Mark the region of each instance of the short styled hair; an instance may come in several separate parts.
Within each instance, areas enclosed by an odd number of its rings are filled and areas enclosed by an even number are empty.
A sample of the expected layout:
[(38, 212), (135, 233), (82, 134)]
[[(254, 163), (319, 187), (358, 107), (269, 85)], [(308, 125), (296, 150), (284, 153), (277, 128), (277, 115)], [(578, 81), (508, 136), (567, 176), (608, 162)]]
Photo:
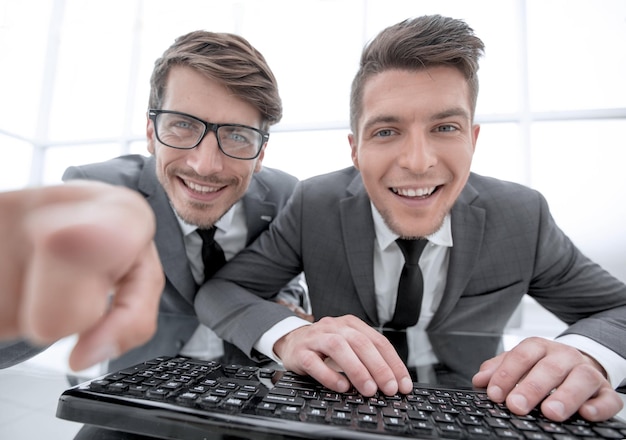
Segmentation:
[(173, 66), (184, 66), (189, 67), (222, 84), (236, 96), (258, 109), (263, 119), (263, 129), (267, 130), (271, 125), (279, 122), (282, 117), (282, 102), (278, 92), (278, 87), (276, 79), (262, 54), (257, 50), (244, 38), (234, 34), (203, 31), (194, 31), (179, 37), (174, 42), (155, 63), (150, 83), (151, 87), (149, 101), (149, 108), (160, 109), (165, 96), (168, 73)]
[(362, 112), (363, 88), (368, 79), (377, 74), (391, 69), (410, 70), (419, 70), (444, 65), (458, 69), (468, 81), (472, 116), (475, 110), (479, 87), (477, 73), (479, 66), (478, 61), (484, 52), (484, 44), (464, 21), (437, 15), (430, 15), (405, 20), (381, 31), (363, 50), (358, 71), (352, 83), (350, 103), (350, 125), (353, 133), (357, 134), (357, 124)]

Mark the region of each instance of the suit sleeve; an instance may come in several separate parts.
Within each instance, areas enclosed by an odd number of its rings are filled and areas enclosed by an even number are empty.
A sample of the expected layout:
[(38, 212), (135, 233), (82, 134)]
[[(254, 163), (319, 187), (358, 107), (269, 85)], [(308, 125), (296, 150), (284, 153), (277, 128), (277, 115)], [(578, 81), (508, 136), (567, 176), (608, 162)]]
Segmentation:
[(569, 325), (563, 334), (579, 334), (592, 339), (626, 358), (626, 346), (623, 342), (626, 337), (626, 286), (598, 265), (585, 256), (557, 226), (550, 214), (545, 200), (541, 196), (540, 205), (541, 216), (534, 273), (528, 293), (541, 304)]
[(8, 368), (25, 361), (33, 357), (46, 349), (48, 347), (38, 347), (31, 344), (24, 340), (16, 340), (14, 341), (0, 341), (0, 369)]
[(81, 179), (88, 178), (81, 170), (80, 168), (75, 166), (71, 166), (66, 169), (62, 177), (62, 179), (65, 183), (69, 180), (77, 179)]

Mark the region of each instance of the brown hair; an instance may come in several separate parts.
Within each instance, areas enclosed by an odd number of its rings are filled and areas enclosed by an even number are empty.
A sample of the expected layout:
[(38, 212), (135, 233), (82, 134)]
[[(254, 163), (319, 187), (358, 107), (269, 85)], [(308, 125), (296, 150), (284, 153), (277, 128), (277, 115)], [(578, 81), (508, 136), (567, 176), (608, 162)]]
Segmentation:
[(357, 134), (357, 123), (362, 111), (362, 98), (364, 86), (368, 79), (377, 74), (389, 69), (418, 70), (434, 66), (445, 65), (457, 68), (467, 79), (470, 90), (470, 103), (473, 117), (479, 88), (477, 75), (479, 58), (484, 52), (484, 44), (464, 21), (436, 15), (408, 19), (384, 29), (364, 48), (361, 58), (360, 67), (352, 83), (350, 106), (350, 123), (353, 133)]
[(162, 57), (156, 60), (150, 83), (151, 87), (149, 101), (149, 108), (160, 109), (163, 102), (168, 74), (172, 66), (188, 66), (212, 79), (220, 82), (234, 94), (259, 110), (263, 119), (263, 129), (267, 130), (269, 126), (280, 121), (282, 114), (282, 104), (276, 80), (264, 57), (243, 37), (227, 33), (216, 33), (204, 31), (195, 31), (179, 37), (163, 54)]

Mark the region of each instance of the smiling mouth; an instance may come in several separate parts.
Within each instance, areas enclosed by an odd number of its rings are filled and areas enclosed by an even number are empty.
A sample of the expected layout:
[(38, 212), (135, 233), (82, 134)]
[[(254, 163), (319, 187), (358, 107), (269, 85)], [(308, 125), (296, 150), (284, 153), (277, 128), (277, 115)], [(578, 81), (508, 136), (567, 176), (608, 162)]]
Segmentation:
[(391, 191), (396, 194), (404, 197), (415, 198), (426, 198), (432, 195), (439, 187), (435, 186), (436, 187), (420, 188), (398, 188), (392, 187)]
[(193, 191), (203, 194), (213, 193), (218, 191), (222, 189), (224, 187), (216, 187), (201, 185), (200, 184), (183, 179), (181, 179), (185, 185), (187, 187)]

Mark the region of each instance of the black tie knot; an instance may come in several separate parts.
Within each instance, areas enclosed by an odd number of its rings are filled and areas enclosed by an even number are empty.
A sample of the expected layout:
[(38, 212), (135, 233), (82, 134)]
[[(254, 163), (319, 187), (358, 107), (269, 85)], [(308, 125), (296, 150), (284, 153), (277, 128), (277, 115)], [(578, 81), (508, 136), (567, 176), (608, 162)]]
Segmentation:
[(418, 265), (420, 257), (425, 247), (429, 240), (423, 239), (411, 240), (398, 238), (396, 241), (405, 258), (405, 264), (413, 266)]
[(197, 231), (200, 236), (204, 242), (210, 243), (214, 242), (214, 237), (217, 227), (212, 227), (214, 228), (206, 229), (202, 229), (198, 228)]

